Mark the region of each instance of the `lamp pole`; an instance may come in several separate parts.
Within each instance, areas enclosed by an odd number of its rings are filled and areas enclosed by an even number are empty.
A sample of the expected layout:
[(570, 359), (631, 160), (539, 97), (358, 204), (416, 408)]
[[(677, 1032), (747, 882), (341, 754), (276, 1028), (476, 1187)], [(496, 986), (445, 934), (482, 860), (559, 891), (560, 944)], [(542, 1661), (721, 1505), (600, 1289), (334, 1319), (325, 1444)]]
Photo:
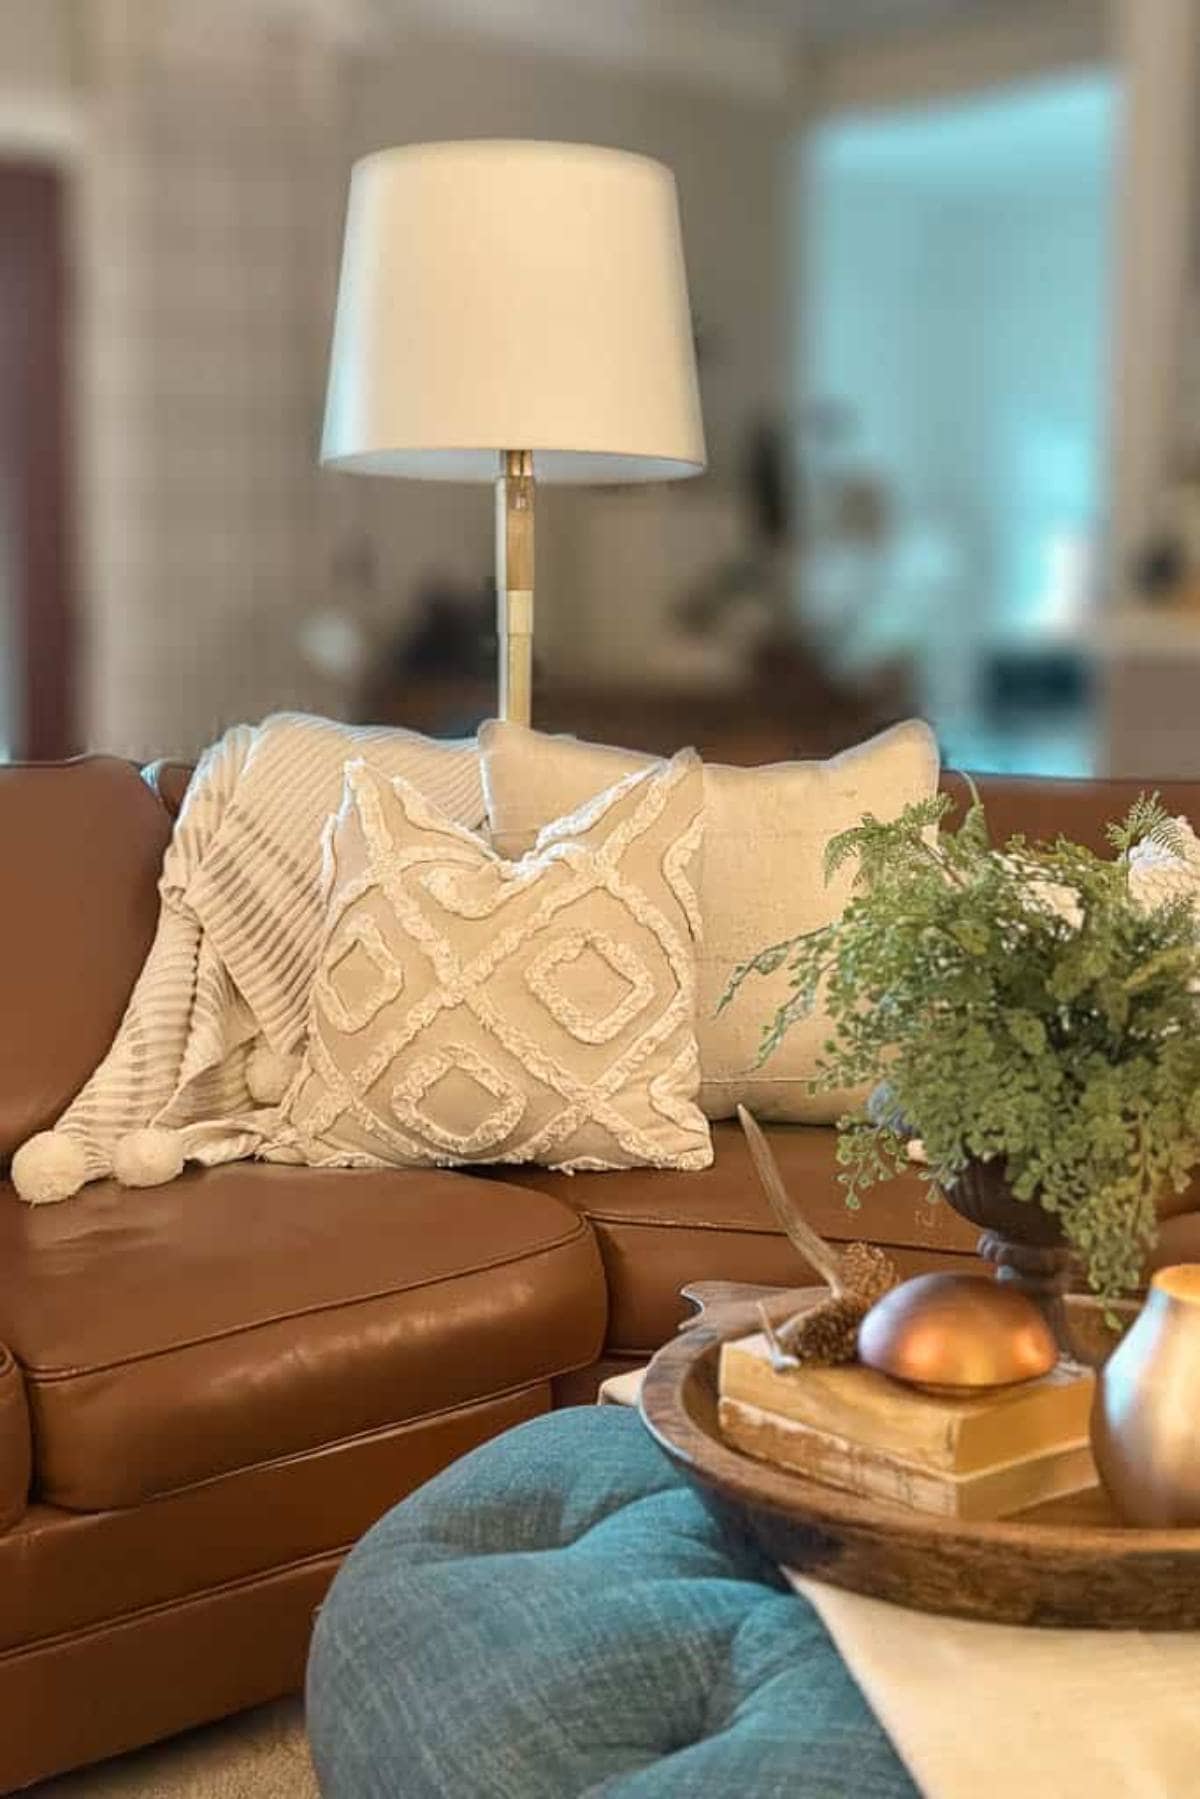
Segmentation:
[(506, 721), (527, 725), (531, 724), (533, 608), (534, 604), (534, 480), (531, 450), (501, 452), (501, 471), (496, 481), (495, 546), (499, 656), (499, 716)]

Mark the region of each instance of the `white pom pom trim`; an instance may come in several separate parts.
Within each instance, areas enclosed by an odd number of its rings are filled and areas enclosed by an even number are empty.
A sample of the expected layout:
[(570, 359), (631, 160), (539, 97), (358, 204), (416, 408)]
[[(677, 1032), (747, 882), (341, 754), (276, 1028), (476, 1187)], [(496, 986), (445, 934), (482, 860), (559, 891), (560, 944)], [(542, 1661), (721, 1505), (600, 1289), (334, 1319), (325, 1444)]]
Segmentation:
[(13, 1183), (21, 1199), (32, 1206), (59, 1202), (75, 1194), (87, 1180), (85, 1150), (77, 1140), (64, 1134), (49, 1131), (37, 1134), (23, 1145), (12, 1158), (11, 1173)]
[(299, 1065), (299, 1058), (280, 1055), (264, 1041), (259, 1041), (252, 1050), (247, 1060), (246, 1079), (252, 1099), (258, 1104), (265, 1106), (279, 1105), (292, 1081)]
[(183, 1139), (178, 1131), (151, 1127), (130, 1132), (117, 1141), (113, 1153), (113, 1172), (118, 1181), (128, 1187), (148, 1187), (163, 1184), (175, 1178), (182, 1170), (184, 1163)]

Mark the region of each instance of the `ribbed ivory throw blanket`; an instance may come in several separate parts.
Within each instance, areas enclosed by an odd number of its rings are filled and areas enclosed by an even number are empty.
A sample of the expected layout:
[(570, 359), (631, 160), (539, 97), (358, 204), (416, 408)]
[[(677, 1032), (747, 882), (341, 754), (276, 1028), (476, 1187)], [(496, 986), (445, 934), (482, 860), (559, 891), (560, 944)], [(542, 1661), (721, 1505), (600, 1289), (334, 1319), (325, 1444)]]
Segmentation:
[(349, 727), (298, 715), (278, 715), (257, 726), (234, 727), (200, 759), (163, 863), (158, 931), (112, 1047), (97, 1070), (51, 1131), (33, 1137), (15, 1155), (11, 1174), (19, 1194), (32, 1204), (65, 1199), (90, 1180), (114, 1174), (128, 1185), (152, 1185), (174, 1177), (186, 1159), (211, 1165), (270, 1150), (274, 1109), (293, 1073), (304, 1037), (308, 999), (324, 921), (323, 835), (341, 800), (346, 760), (360, 757), (387, 777), (403, 776), (459, 824), (479, 828), (485, 812), (477, 748), (473, 743), (439, 743), (399, 729)]

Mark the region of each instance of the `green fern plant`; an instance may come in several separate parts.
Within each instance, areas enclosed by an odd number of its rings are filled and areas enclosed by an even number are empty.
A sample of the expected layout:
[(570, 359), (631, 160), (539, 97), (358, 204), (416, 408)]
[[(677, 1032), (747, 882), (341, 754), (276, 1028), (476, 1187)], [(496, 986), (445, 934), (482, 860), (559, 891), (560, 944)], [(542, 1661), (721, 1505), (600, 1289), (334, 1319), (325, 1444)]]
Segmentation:
[(1013, 1195), (1058, 1216), (1095, 1292), (1107, 1299), (1135, 1285), (1156, 1226), (1156, 1199), (1168, 1188), (1181, 1190), (1200, 1155), (1200, 923), (1187, 897), (1141, 904), (1130, 891), (1130, 857), (1145, 840), (1174, 856), (1184, 851), (1179, 828), (1154, 798), (1143, 797), (1108, 833), (1115, 855), (1107, 859), (1065, 839), (1039, 844), (1018, 836), (993, 847), (983, 806), (975, 790), (958, 830), (943, 828), (951, 803), (944, 795), (910, 806), (892, 823), (868, 816), (828, 845), (827, 875), (855, 863), (853, 893), (841, 917), (826, 927), (768, 946), (735, 970), (722, 1006), (752, 977), (787, 970), (788, 995), (764, 1028), (760, 1062), (770, 1057), (795, 1021), (821, 1003), (833, 1026), (812, 1090), (861, 1088), (886, 1076), (887, 1104), (840, 1120), (838, 1152), (849, 1205), (857, 1206), (876, 1183), (913, 1166), (909, 1145), (915, 1134), (924, 1146), (923, 1177), (946, 1186), (971, 1162), (1002, 1159)]

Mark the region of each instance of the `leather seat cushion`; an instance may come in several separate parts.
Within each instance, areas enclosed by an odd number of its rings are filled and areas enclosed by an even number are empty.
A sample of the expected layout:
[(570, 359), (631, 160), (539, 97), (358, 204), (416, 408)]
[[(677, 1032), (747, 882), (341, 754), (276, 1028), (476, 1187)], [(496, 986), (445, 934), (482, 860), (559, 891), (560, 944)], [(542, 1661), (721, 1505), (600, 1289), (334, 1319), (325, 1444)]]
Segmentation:
[[(551, 1408), (546, 1383), (541, 1382), (495, 1399), (484, 1400), (223, 1475), (135, 1506), (84, 1512), (35, 1503), (15, 1525), (0, 1534), (0, 1717), (3, 1713), (3, 1668), (6, 1653), (54, 1638), (60, 1639), (178, 1601), (347, 1550), (390, 1505), (481, 1442)], [(4, 1787), (4, 1744), (0, 1735), (0, 1793)]]
[(43, 1501), (81, 1510), (127, 1505), (228, 1472), (525, 1386), (595, 1359), (603, 1339), (606, 1308), (603, 1277), (591, 1229), (574, 1211), (541, 1192), (442, 1171), (328, 1171), (237, 1165), (188, 1174), (164, 1187), (136, 1192), (100, 1182), (61, 1205), (30, 1209), (0, 1188), (0, 1334), (23, 1368), (36, 1448), (35, 1491)]
[[(608, 1351), (619, 1354), (648, 1353), (667, 1339), (690, 1309), (679, 1297), (680, 1287), (694, 1280), (725, 1280), (784, 1285), (804, 1284), (813, 1274), (784, 1236), (760, 1189), (740, 1127), (733, 1121), (713, 1126), (714, 1162), (709, 1169), (693, 1173), (640, 1170), (567, 1176), (550, 1171), (521, 1169), (521, 1182), (573, 1205), (594, 1226), (609, 1282)], [(973, 1254), (979, 1232), (955, 1213), (914, 1175), (875, 1188), (858, 1211), (849, 1210), (838, 1177), (834, 1129), (825, 1126), (777, 1125), (766, 1131), (787, 1185), (816, 1231), (834, 1241), (863, 1237), (889, 1247), (904, 1274), (961, 1263), (961, 1256)]]

